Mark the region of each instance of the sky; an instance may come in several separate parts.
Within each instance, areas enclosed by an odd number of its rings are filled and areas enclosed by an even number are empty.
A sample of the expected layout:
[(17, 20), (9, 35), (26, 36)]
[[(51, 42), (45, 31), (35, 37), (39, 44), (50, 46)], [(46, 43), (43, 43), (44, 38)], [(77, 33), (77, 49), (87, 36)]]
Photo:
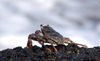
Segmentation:
[[(19, 46), (26, 47), (28, 35), (35, 32), (36, 30), (40, 30), (40, 24), (46, 25), (48, 24), (54, 29), (65, 37), (67, 37), (74, 41), (74, 42), (87, 45), (89, 47), (100, 46), (100, 37), (99, 39), (100, 33), (100, 9), (99, 0), (91, 0), (93, 1), (87, 0), (0, 0), (0, 50), (1, 50), (9, 48), (13, 48)], [(38, 42), (33, 41), (33, 45), (36, 45), (41, 46)]]

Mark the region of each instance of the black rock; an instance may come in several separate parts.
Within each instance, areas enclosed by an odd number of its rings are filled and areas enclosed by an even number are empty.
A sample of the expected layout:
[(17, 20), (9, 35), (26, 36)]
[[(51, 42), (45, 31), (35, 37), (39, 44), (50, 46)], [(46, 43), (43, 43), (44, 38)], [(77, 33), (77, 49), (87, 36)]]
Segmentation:
[(29, 49), (27, 48), (22, 49), (24, 50), (24, 54), (27, 56), (31, 56), (32, 57), (33, 52)]
[[(13, 49), (8, 49), (1, 51), (0, 52), (0, 61), (100, 61), (100, 47), (89, 48), (79, 47), (77, 45), (73, 44), (68, 44), (67, 46), (63, 45), (54, 46), (56, 47), (58, 51), (56, 53), (54, 50), (52, 46), (50, 45), (45, 45), (41, 47), (41, 48), (37, 46), (33, 46), (31, 51), (30, 49), (29, 49), (25, 47), (26, 48), (18, 47), (17, 47)], [(45, 49), (47, 48), (51, 50), (51, 53), (47, 51), (49, 50)]]
[(19, 52), (22, 50), (22, 47), (17, 47), (13, 49), (14, 51)]
[(2, 53), (0, 53), (0, 57), (2, 57)]

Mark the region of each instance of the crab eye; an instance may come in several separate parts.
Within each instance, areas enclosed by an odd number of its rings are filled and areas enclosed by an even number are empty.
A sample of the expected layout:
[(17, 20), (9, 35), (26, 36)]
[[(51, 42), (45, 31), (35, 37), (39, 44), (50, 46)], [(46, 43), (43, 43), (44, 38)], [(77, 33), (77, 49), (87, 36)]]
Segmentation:
[(40, 25), (40, 28), (43, 29), (44, 28), (43, 25)]

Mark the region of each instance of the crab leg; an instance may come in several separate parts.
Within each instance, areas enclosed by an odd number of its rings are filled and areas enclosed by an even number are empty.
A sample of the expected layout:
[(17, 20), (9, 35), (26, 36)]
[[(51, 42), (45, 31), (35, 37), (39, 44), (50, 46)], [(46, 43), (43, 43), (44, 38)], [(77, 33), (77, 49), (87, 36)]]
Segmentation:
[(74, 42), (68, 38), (64, 38), (64, 43), (70, 43), (74, 44), (76, 42)]
[[(53, 45), (52, 39), (51, 41), (50, 39), (49, 44), (50, 42), (56, 53), (58, 51)], [(46, 35), (46, 39), (49, 40), (48, 35)]]
[(56, 53), (58, 51), (56, 47), (55, 49), (55, 45), (54, 47), (52, 43), (51, 44), (53, 47)]
[(64, 38), (64, 42), (68, 44), (70, 42), (72, 44), (74, 44), (82, 46), (86, 48), (88, 47), (85, 45), (79, 44), (74, 42), (68, 38)]
[(43, 45), (45, 44), (41, 42), (43, 41), (41, 41), (39, 36), (36, 34), (30, 34), (28, 37), (27, 48), (30, 48), (28, 49), (32, 50), (32, 40), (36, 40), (42, 45)]
[(30, 34), (28, 37), (27, 48), (30, 48), (28, 49), (32, 50), (32, 38), (33, 34)]
[(36, 39), (43, 47), (44, 43), (41, 42), (43, 41), (41, 41), (39, 36), (37, 35), (36, 34)]
[[(49, 40), (49, 43), (51, 43), (51, 45), (53, 48), (55, 52), (59, 51), (54, 47), (56, 46), (53, 46), (52, 40)], [(49, 48), (45, 48), (51, 53), (52, 53), (51, 49)]]
[(74, 43), (77, 45), (83, 46), (85, 48), (89, 48), (85, 45), (81, 45), (83, 44)]

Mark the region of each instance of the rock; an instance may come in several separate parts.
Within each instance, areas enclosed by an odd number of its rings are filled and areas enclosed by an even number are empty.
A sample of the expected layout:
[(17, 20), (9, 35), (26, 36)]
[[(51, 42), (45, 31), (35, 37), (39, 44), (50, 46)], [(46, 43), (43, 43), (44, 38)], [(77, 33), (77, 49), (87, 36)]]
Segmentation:
[(22, 50), (22, 47), (17, 47), (13, 49), (14, 51), (19, 52)]
[(0, 59), (2, 57), (2, 53), (0, 53)]
[[(33, 46), (31, 51), (30, 49), (29, 49), (25, 47), (26, 48), (18, 47), (12, 49), (8, 49), (1, 51), (0, 52), (0, 61), (100, 61), (100, 47), (89, 48), (79, 47), (77, 45), (69, 44), (67, 46), (63, 45), (54, 46), (57, 48), (58, 52), (55, 52), (52, 46), (50, 45), (45, 45), (41, 47), (41, 48), (37, 46)], [(50, 54), (46, 48), (49, 48), (50, 49), (52, 53)]]
[(31, 56), (32, 57), (33, 52), (29, 49), (28, 48), (24, 48), (24, 54), (27, 56)]

